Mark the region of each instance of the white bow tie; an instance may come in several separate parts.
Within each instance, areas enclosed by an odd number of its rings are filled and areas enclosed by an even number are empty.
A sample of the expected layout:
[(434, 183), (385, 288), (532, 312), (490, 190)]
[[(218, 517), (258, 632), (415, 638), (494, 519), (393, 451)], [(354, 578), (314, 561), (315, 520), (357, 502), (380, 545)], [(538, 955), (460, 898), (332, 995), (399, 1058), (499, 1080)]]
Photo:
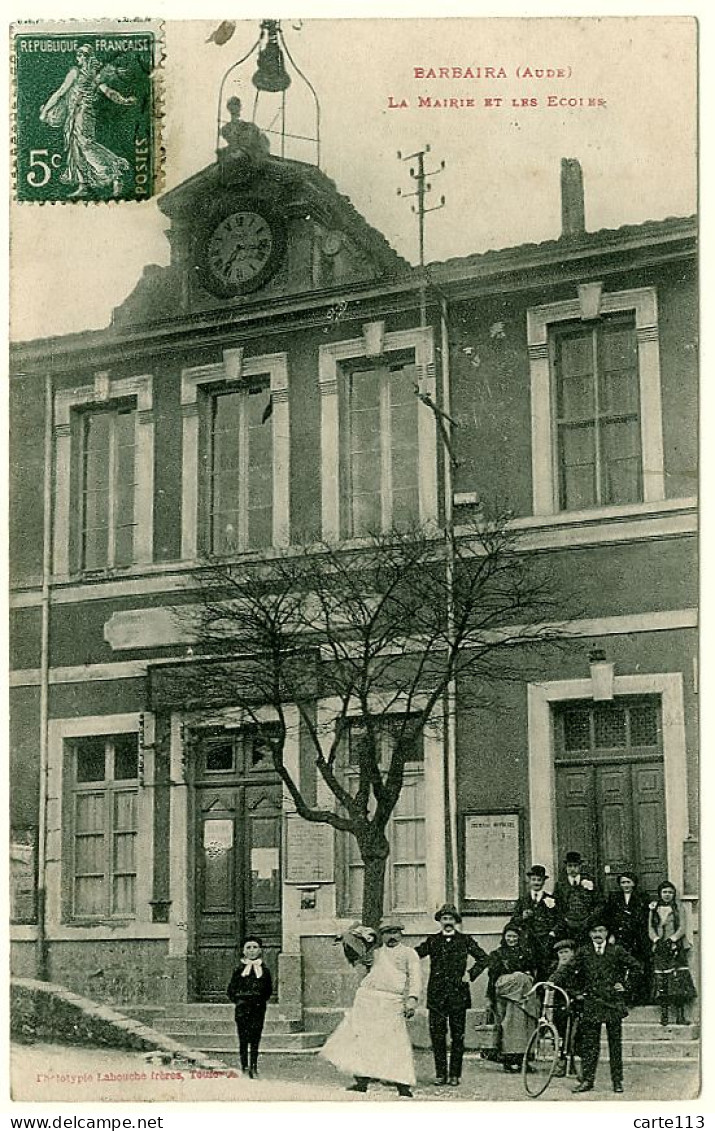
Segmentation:
[(242, 959), (244, 966), (241, 976), (245, 977), (249, 976), (252, 968), (256, 977), (262, 977), (262, 959), (259, 958), (254, 960)]

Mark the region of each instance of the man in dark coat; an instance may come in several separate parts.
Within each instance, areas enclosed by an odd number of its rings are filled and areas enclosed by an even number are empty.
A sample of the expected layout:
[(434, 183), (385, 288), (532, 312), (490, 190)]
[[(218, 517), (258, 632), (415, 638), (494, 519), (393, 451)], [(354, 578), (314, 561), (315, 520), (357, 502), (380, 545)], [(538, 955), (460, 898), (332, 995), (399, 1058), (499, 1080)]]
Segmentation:
[(527, 873), (529, 884), (529, 892), (517, 900), (511, 919), (522, 927), (525, 937), (533, 952), (536, 964), (537, 980), (546, 980), (552, 963), (552, 950), (559, 928), (559, 918), (556, 900), (544, 887), (547, 876), (546, 869), (540, 865), (533, 865)]
[(554, 896), (556, 900), (563, 933), (573, 939), (578, 946), (585, 945), (588, 940), (588, 924), (598, 907), (598, 897), (593, 880), (584, 874), (582, 856), (577, 852), (567, 852), (565, 858), (565, 876), (557, 881), (554, 888)]
[(583, 996), (583, 1010), (580, 1028), (580, 1049), (582, 1061), (582, 1081), (574, 1090), (577, 1094), (593, 1090), (599, 1057), (601, 1028), (605, 1023), (607, 1032), (611, 1078), (614, 1093), (623, 1093), (622, 1034), (622, 1022), (628, 1011), (625, 1003), (629, 979), (640, 975), (640, 964), (620, 945), (608, 942), (608, 931), (604, 914), (596, 914), (589, 924), (589, 943), (578, 952), (577, 960), (581, 973)]
[[(446, 904), (434, 914), (441, 931), (424, 939), (415, 949), (419, 957), (430, 957), (430, 970), (427, 991), (427, 1004), (430, 1036), (435, 1064), (435, 1084), (457, 1086), (460, 1082), (464, 1049), (466, 1013), (471, 1004), (470, 985), (488, 965), (488, 956), (471, 937), (463, 934), (457, 928), (462, 918), (454, 905)], [(448, 1074), (447, 1055), (447, 1029), (449, 1025), (451, 1044)], [(474, 963), (468, 967), (468, 959), (471, 955)]]

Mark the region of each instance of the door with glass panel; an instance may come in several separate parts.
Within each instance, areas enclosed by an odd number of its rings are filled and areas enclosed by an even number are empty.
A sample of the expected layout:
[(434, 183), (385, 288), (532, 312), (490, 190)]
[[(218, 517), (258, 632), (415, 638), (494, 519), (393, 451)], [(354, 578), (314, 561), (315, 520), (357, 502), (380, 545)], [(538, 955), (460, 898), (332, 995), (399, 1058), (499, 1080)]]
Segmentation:
[(558, 859), (562, 862), (567, 851), (579, 851), (595, 874), (603, 893), (615, 889), (619, 872), (631, 868), (638, 874), (642, 890), (653, 893), (667, 873), (666, 824), (660, 704), (656, 696), (636, 699), (625, 698), (602, 703), (582, 702), (567, 705), (556, 715), (556, 782)]
[(208, 737), (199, 746), (196, 789), (196, 966), (195, 987), (198, 1000), (225, 1000), (226, 987), (239, 958), (242, 940), (250, 933), (263, 939), (265, 957), (277, 983), (277, 961), (281, 940), (281, 787), (271, 767), (266, 738), (256, 727), (244, 731)]

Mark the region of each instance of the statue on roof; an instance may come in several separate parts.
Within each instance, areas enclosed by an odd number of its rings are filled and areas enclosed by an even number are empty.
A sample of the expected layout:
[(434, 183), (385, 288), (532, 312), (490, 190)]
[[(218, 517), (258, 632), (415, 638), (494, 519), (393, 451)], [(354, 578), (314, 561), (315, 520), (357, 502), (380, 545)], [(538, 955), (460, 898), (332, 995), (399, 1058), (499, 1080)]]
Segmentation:
[(218, 159), (223, 162), (243, 162), (255, 167), (263, 163), (270, 155), (270, 144), (268, 138), (254, 123), (241, 118), (241, 100), (235, 96), (228, 99), (227, 108), (231, 119), (220, 128), (220, 133), (227, 145), (218, 150)]

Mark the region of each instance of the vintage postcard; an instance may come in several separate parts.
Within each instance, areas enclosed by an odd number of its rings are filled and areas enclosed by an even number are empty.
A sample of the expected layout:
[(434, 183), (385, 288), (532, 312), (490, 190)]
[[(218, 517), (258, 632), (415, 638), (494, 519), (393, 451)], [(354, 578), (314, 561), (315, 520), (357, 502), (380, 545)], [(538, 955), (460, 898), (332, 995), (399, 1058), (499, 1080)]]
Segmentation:
[(312, 1101), (428, 1103), (557, 1101), (556, 1114), (598, 1101), (691, 1104), (699, 1094), (702, 1009), (698, 725), (698, 412), (697, 21), (691, 17), (147, 19), (69, 17), (14, 21), (10, 30), (10, 569), (11, 1087), (15, 1103)]

